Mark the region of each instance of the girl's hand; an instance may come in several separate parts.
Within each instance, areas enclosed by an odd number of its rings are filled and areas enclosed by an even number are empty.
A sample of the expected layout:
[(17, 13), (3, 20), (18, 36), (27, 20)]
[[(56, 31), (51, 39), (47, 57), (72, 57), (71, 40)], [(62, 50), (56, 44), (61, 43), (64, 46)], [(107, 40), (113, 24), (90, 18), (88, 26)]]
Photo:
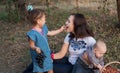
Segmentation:
[(61, 26), (60, 30), (61, 32), (66, 29), (64, 24), (63, 26)]
[(41, 51), (39, 47), (36, 47), (35, 51), (39, 54), (41, 53)]

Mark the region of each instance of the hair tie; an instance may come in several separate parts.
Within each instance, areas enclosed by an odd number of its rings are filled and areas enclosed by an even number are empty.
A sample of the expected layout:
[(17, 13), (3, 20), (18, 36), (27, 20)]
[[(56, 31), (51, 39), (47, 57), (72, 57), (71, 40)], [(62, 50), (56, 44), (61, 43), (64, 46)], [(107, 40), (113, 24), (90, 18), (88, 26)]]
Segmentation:
[(32, 5), (28, 5), (27, 8), (28, 11), (32, 11), (33, 10), (33, 6)]

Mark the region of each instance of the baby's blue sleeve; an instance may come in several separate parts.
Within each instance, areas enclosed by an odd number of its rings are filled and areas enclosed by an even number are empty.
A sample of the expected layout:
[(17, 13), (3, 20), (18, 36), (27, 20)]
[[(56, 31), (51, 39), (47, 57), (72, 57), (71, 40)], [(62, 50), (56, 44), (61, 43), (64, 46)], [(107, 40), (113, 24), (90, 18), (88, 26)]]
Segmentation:
[(30, 31), (25, 34), (29, 37), (27, 38), (30, 39), (34, 41), (35, 43), (36, 39), (36, 36), (34, 32), (32, 31)]

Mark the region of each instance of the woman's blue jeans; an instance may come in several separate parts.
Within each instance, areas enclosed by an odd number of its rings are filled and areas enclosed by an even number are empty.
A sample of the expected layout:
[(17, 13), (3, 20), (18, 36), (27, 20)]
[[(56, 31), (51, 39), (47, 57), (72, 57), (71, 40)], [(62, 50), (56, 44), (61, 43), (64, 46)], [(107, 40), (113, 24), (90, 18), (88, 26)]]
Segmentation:
[[(68, 57), (63, 57), (65, 58), (54, 60), (53, 63), (53, 69), (54, 73), (71, 73), (72, 71), (73, 65), (68, 62)], [(32, 63), (26, 68), (27, 69), (22, 72), (24, 73), (33, 73), (33, 63)], [(48, 72), (43, 72), (46, 73)]]

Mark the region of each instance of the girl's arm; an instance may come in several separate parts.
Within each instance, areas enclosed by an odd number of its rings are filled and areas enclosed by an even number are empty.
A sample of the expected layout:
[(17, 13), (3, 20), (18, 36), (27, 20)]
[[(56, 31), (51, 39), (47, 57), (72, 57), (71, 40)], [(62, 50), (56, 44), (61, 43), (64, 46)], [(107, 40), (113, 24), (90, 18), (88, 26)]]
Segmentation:
[(35, 46), (35, 44), (33, 40), (29, 39), (29, 44), (31, 49), (36, 51), (37, 53), (41, 53), (41, 52), (40, 48)]
[(53, 36), (58, 34), (62, 32), (65, 28), (65, 26), (62, 26), (60, 29), (56, 30), (48, 31), (47, 35), (49, 36)]
[(69, 44), (65, 43), (64, 43), (61, 50), (59, 52), (54, 54), (54, 59), (59, 59), (63, 58), (66, 54), (67, 53)]

